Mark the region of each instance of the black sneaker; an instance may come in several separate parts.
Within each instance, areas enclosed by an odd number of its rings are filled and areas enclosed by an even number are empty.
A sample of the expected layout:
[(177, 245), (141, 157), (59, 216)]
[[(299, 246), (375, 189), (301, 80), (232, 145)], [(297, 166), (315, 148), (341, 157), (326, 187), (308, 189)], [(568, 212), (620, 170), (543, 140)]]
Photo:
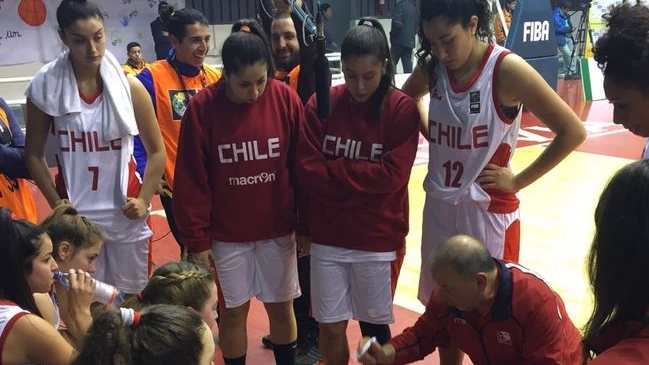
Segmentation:
[(295, 360), (294, 365), (313, 365), (318, 364), (322, 359), (318, 347), (315, 343), (301, 349), (295, 356)]
[(270, 334), (266, 334), (268, 335), (263, 336), (261, 342), (262, 342), (262, 346), (267, 349), (271, 349), (273, 348), (273, 344), (270, 337)]

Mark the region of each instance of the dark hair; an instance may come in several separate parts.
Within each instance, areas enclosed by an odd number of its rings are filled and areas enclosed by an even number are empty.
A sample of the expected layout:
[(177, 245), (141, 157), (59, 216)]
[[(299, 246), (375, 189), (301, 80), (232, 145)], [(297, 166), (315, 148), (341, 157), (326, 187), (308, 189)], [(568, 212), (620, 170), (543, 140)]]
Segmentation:
[(341, 58), (343, 62), (353, 57), (366, 56), (373, 56), (380, 62), (384, 62), (386, 66), (386, 73), (382, 77), (378, 87), (370, 99), (373, 113), (375, 118), (379, 117), (381, 113), (381, 107), (383, 99), (390, 87), (394, 85), (395, 68), (391, 58), (387, 38), (384, 30), (380, 22), (374, 18), (365, 17), (359, 20), (358, 24), (348, 30), (341, 44)]
[(649, 305), (649, 276), (647, 272), (649, 265), (649, 160), (645, 159), (627, 165), (615, 173), (600, 196), (595, 212), (595, 233), (587, 260), (587, 270), (594, 297), (593, 312), (585, 325), (584, 342), (592, 340), (601, 330), (611, 325), (641, 318)]
[(35, 303), (32, 291), (26, 278), (33, 270), (32, 262), (39, 252), (44, 232), (37, 226), (25, 220), (14, 220), (10, 211), (4, 207), (0, 207), (0, 235), (2, 242), (0, 246), (0, 298), (12, 301), (22, 308), (40, 316), (40, 312)]
[(58, 25), (60, 30), (68, 29), (72, 24), (78, 20), (96, 17), (103, 21), (104, 19), (100, 9), (95, 3), (84, 0), (63, 0), (57, 8), (56, 15)]
[(321, 3), (320, 6), (319, 10), (322, 12), (325, 12), (331, 8), (331, 5), (328, 3)]
[(649, 85), (646, 81), (649, 77), (649, 37), (649, 9), (641, 5), (626, 5), (615, 6), (610, 13), (610, 17), (607, 21), (607, 30), (598, 39), (593, 50), (595, 60), (603, 71), (605, 77), (622, 86), (627, 86), (646, 93), (649, 92)]
[(142, 291), (140, 295), (140, 300), (142, 305), (146, 306), (154, 304), (169, 304), (180, 305), (190, 307), (200, 312), (211, 294), (211, 285), (214, 281), (212, 274), (206, 269), (201, 266), (188, 262), (171, 262), (157, 268), (149, 279), (146, 286)]
[(180, 364), (195, 365), (199, 363), (203, 350), (202, 332), (205, 328), (200, 315), (192, 309), (183, 306), (161, 305), (154, 305), (143, 309), (138, 323), (132, 328), (124, 325), (120, 313), (115, 311), (106, 311), (99, 315), (93, 322), (87, 333), (83, 346), (73, 365), (175, 365)]
[(169, 7), (173, 7), (167, 3), (169, 2), (163, 0), (158, 3), (158, 8), (157, 6), (158, 12), (162, 11), (166, 11)]
[(292, 21), (291, 13), (287, 11), (285, 11), (281, 10), (283, 11), (278, 11), (273, 14), (271, 18), (271, 19), (273, 22), (277, 20), (284, 19), (291, 19)]
[(436, 68), (439, 62), (438, 58), (434, 55), (430, 41), (426, 38), (423, 29), (423, 23), (430, 21), (439, 16), (443, 17), (451, 24), (458, 23), (466, 29), (469, 25), (470, 20), (472, 16), (476, 16), (478, 20), (476, 35), (481, 40), (488, 41), (491, 37), (491, 25), (488, 23), (491, 17), (485, 0), (425, 0), (420, 2), (419, 23), (419, 27), (418, 34), (421, 42), (420, 47), (416, 53), (418, 59), (417, 64), (427, 72), (429, 76), (429, 87), (432, 88), (436, 82)]
[(221, 53), (224, 73), (230, 75), (238, 73), (240, 70), (247, 66), (253, 65), (258, 62), (264, 62), (267, 66), (267, 74), (270, 79), (274, 76), (275, 68), (270, 43), (260, 24), (254, 20), (244, 19), (234, 23), (231, 29), (231, 33), (224, 42)]
[(141, 45), (137, 42), (132, 42), (128, 43), (126, 48), (127, 50), (127, 52), (131, 50), (131, 48), (138, 47), (142, 48), (141, 47)]
[(181, 43), (186, 34), (186, 26), (198, 23), (207, 26), (209, 25), (208, 21), (204, 15), (198, 10), (191, 8), (184, 8), (184, 9), (172, 11), (169, 17), (166, 21), (166, 26), (170, 35), (173, 35)]
[(169, 18), (174, 11), (175, 10), (173, 6), (164, 1), (161, 1), (158, 5), (158, 14), (166, 30), (167, 23), (169, 19)]
[(64, 241), (69, 242), (73, 247), (75, 251), (82, 248), (89, 247), (104, 239), (104, 235), (99, 227), (85, 217), (79, 214), (77, 210), (70, 205), (58, 205), (41, 224), (41, 228), (47, 232), (51, 239), (53, 244), (53, 256), (58, 260), (62, 259), (58, 255), (59, 244)]

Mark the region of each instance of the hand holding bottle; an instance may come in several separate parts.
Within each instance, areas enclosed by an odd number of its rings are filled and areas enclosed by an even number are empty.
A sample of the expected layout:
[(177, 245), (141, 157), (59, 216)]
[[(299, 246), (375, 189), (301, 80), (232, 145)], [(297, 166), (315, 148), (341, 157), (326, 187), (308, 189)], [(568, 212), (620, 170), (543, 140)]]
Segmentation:
[(92, 321), (90, 307), (95, 289), (95, 280), (91, 277), (89, 273), (79, 270), (70, 269), (68, 273), (62, 273), (59, 271), (54, 272), (54, 279), (62, 284), (67, 289), (63, 292), (59, 291), (56, 293), (59, 300), (61, 318), (66, 325), (68, 333), (76, 343), (81, 343), (84, 336)]
[(100, 302), (116, 308), (124, 301), (125, 293), (116, 288), (115, 286), (98, 281), (90, 277), (89, 273), (78, 270), (75, 274), (75, 270), (71, 269), (69, 273), (63, 273), (57, 270), (54, 274), (54, 279), (60, 283), (69, 291), (73, 291), (75, 287), (78, 288), (84, 285), (85, 281), (89, 281), (91, 285), (89, 288), (92, 302)]

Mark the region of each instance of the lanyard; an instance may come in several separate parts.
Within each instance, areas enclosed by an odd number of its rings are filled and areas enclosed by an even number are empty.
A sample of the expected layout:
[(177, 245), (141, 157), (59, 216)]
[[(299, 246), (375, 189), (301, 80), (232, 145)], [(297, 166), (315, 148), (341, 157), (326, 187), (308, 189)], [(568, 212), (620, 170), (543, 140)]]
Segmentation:
[[(179, 69), (176, 64), (175, 55), (174, 56), (170, 61), (171, 66), (172, 65), (181, 84), (182, 88), (185, 92), (189, 99), (190, 100), (193, 98), (193, 94), (189, 93), (189, 91), (187, 87), (183, 77)], [(206, 88), (208, 86), (206, 80), (204, 68), (201, 66), (199, 70), (200, 79), (202, 86), (202, 88)]]

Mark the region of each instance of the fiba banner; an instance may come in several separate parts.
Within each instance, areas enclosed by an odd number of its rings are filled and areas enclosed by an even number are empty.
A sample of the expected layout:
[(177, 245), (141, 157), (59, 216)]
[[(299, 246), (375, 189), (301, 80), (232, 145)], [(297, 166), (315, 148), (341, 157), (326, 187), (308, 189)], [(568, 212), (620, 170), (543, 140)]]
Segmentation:
[[(61, 0), (0, 0), (0, 66), (33, 62), (48, 62), (57, 57), (64, 48), (58, 34), (58, 28), (56, 18), (56, 10)], [(153, 41), (150, 30), (150, 23), (158, 16), (157, 9), (159, 0), (93, 0), (99, 7), (104, 17), (107, 49), (111, 51), (121, 63), (126, 61), (126, 45), (130, 42), (134, 41), (141, 44), (144, 58), (148, 61), (155, 60)], [(167, 1), (177, 9), (184, 7), (184, 0)]]

